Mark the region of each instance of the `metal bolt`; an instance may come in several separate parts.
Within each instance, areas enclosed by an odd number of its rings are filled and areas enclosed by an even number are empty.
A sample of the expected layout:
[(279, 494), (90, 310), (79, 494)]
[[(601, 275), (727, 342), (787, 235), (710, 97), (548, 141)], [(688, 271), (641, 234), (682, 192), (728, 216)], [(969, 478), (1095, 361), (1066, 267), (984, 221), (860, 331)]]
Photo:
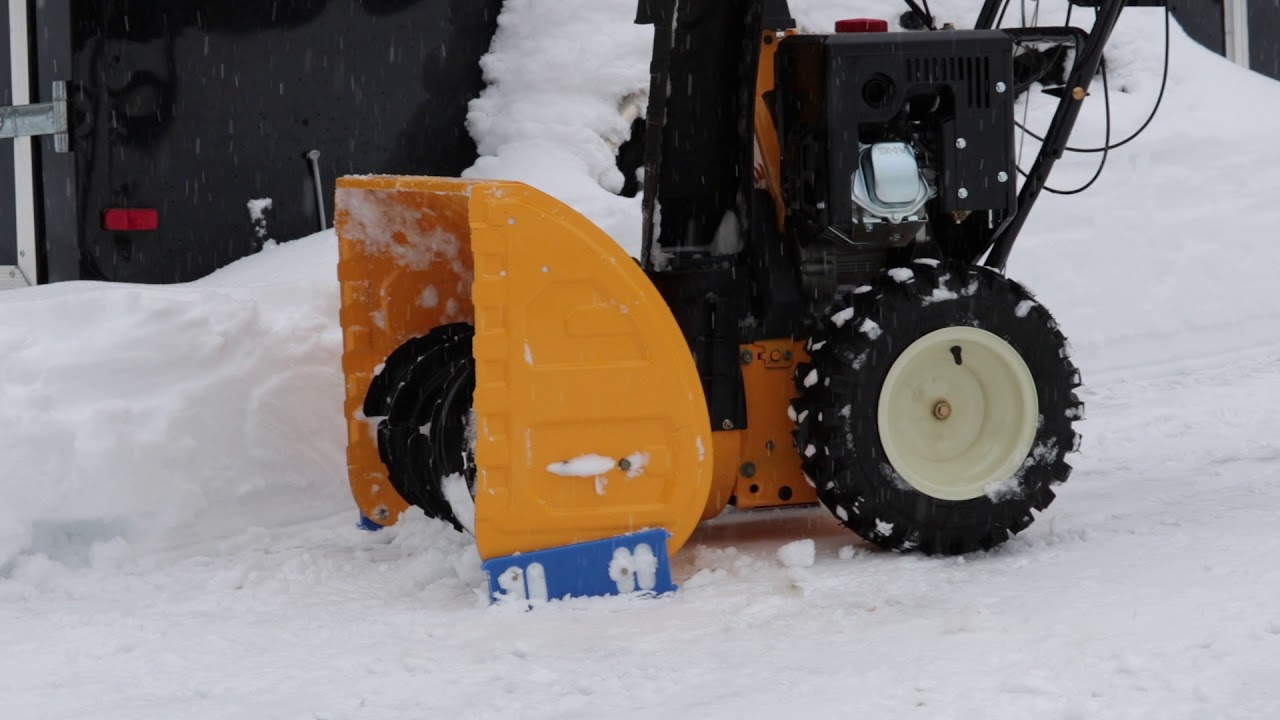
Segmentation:
[(619, 468), (623, 471), (628, 471), (631, 469), (632, 465), (629, 459), (623, 457), (618, 464)]
[(1006, 172), (1002, 171), (998, 173), (997, 178), (999, 182), (1003, 183), (1007, 181), (1009, 176)]
[(752, 362), (753, 358), (753, 353), (748, 350), (743, 350), (740, 356), (742, 365), (748, 365)]
[(967, 145), (966, 139), (962, 138), (957, 138), (956, 143), (956, 147), (960, 149), (964, 149)]
[(791, 361), (793, 358), (793, 352), (790, 350), (785, 350), (783, 353), (783, 357), (784, 361)]
[(957, 194), (960, 199), (966, 199), (969, 194), (966, 188), (960, 188)]
[(1083, 88), (1079, 86), (1077, 86), (1072, 89), (1071, 94), (1073, 98), (1077, 101), (1081, 101), (1085, 98), (1086, 94)]
[(390, 512), (386, 505), (379, 505), (374, 510), (374, 519), (379, 522), (386, 522), (390, 517)]
[(996, 93), (1002, 93), (1006, 91), (1007, 85), (1003, 82), (997, 82), (995, 86)]
[(735, 427), (732, 421), (727, 419), (722, 422), (722, 429), (728, 431), (726, 430), (731, 430)]
[(768, 440), (765, 444), (765, 450), (771, 453), (776, 447), (774, 441)]
[(740, 472), (743, 477), (752, 478), (756, 473), (756, 466), (750, 462), (746, 462), (741, 465)]
[(952, 415), (952, 409), (949, 403), (945, 400), (940, 400), (935, 405), (933, 413), (936, 419), (943, 421), (947, 420)]

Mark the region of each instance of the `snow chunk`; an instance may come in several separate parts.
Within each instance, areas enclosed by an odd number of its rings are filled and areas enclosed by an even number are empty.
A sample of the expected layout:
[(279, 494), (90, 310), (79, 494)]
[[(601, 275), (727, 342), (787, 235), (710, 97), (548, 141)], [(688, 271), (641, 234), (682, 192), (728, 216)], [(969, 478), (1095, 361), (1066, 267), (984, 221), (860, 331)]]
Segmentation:
[(908, 268), (895, 268), (888, 271), (888, 273), (892, 279), (899, 283), (906, 283), (910, 281), (914, 278), (914, 272)]
[(260, 239), (265, 239), (267, 235), (267, 221), (264, 212), (272, 208), (273, 202), (272, 198), (263, 198), (261, 199), (252, 199), (247, 202), (247, 207), (254, 229), (255, 235)]
[(913, 261), (914, 263), (936, 268), (940, 265), (940, 260), (932, 258), (920, 258)]
[(439, 292), (435, 286), (429, 286), (424, 289), (419, 298), (418, 305), (424, 308), (436, 308), (439, 304)]
[(629, 468), (626, 474), (627, 478), (632, 479), (641, 476), (644, 472), (650, 459), (650, 454), (643, 452), (637, 452), (629, 455), (625, 458)]
[(272, 208), (273, 202), (273, 198), (263, 198), (261, 199), (252, 199), (248, 201), (247, 206), (251, 218), (255, 223), (263, 220), (265, 211)]
[(865, 319), (859, 328), (859, 331), (868, 336), (870, 339), (874, 340), (879, 337), (882, 333), (880, 326), (870, 319)]
[(840, 560), (850, 560), (856, 555), (856, 551), (853, 545), (847, 545), (841, 547), (838, 552), (838, 556)]
[(777, 558), (786, 568), (808, 568), (814, 565), (816, 553), (816, 542), (810, 538), (787, 543), (779, 548), (776, 553)]
[(701, 435), (695, 438), (695, 439), (699, 462), (705, 460), (705, 449)]
[(891, 534), (895, 527), (893, 523), (886, 522), (876, 518), (875, 524), (876, 526), (875, 532), (880, 535), (887, 536)]
[(454, 515), (467, 531), (474, 535), (475, 515), (475, 507), (473, 498), (464, 476), (458, 473), (454, 473), (444, 478), (441, 485), (443, 494)]
[(853, 308), (846, 308), (834, 314), (831, 319), (837, 328), (842, 328), (844, 324), (853, 318), (854, 314)]
[(1026, 317), (1029, 313), (1031, 309), (1037, 305), (1037, 303), (1028, 299), (1020, 302), (1015, 309), (1015, 315), (1020, 318)]
[(805, 377), (802, 384), (807, 388), (816, 385), (819, 379), (818, 373), (816, 369), (812, 369)]
[(928, 305), (934, 303), (958, 299), (960, 295), (942, 285), (940, 285), (932, 290), (931, 294), (923, 299), (923, 304)]
[(604, 496), (606, 487), (608, 482), (608, 478), (602, 475), (595, 477), (594, 481), (595, 483), (595, 491), (598, 496)]
[(531, 366), (534, 364), (533, 357), (530, 346), (526, 340), (524, 345), (523, 356), (526, 364)]
[(867, 285), (859, 286), (853, 290), (853, 294), (865, 294), (872, 291), (872, 286)]
[(838, 518), (843, 522), (848, 522), (849, 518), (847, 510), (841, 506), (837, 506), (835, 509), (835, 513)]
[(562, 477), (594, 477), (608, 472), (614, 468), (616, 461), (608, 457), (592, 454), (585, 454), (565, 462), (553, 463), (547, 466), (547, 471)]

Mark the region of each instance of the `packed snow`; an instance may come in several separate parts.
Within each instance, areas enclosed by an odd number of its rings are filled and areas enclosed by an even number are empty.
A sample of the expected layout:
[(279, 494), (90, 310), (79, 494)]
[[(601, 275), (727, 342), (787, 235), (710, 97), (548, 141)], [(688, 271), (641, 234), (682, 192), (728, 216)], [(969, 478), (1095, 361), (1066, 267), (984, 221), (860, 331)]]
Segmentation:
[[(1243, 718), (1280, 718), (1280, 568), (1271, 559), (1280, 548), (1280, 361), (1280, 308), (1274, 278), (1280, 257), (1270, 212), (1280, 194), (1280, 84), (1237, 69), (1174, 29), (1170, 85), (1161, 114), (1141, 138), (1112, 154), (1101, 180), (1082, 196), (1042, 198), (1011, 258), (1010, 274), (1033, 290), (1073, 339), (1090, 410), (1075, 474), (1034, 526), (999, 550), (949, 560), (879, 552), (853, 538), (825, 508), (728, 514), (704, 524), (672, 562), (679, 593), (664, 599), (603, 598), (553, 603), (531, 612), (489, 605), (473, 538), (414, 512), (380, 533), (360, 532), (346, 487), (335, 240), (331, 232), (269, 248), (194, 284), (160, 287), (73, 283), (0, 294), (0, 717), (28, 719), (508, 717), (602, 717)], [(630, 249), (639, 243), (639, 203), (612, 194), (622, 183), (610, 161), (648, 73), (648, 30), (631, 25), (635, 0), (509, 0), (485, 70), (491, 87), (472, 107), (471, 126), (484, 156), (469, 175), (523, 179), (567, 200)], [(1163, 30), (1158, 9), (1128, 9), (1108, 51), (1116, 137), (1145, 120), (1159, 87)], [(793, 0), (795, 15), (809, 29), (825, 29), (840, 16), (897, 17), (902, 5), (886, 0)], [(1097, 156), (1067, 156), (1050, 182), (1069, 189), (1091, 177)], [(1104, 121), (1096, 89), (1075, 135), (1078, 146), (1101, 143)], [(976, 0), (932, 4), (943, 22), (972, 23)], [(1047, 126), (1052, 99), (1032, 94), (1031, 127)], [(1063, 4), (1044, 2), (1045, 22), (1060, 21)]]
[(590, 477), (602, 475), (612, 470), (615, 466), (617, 461), (612, 458), (594, 454), (586, 454), (561, 462), (553, 463), (547, 466), (547, 471), (560, 477)]

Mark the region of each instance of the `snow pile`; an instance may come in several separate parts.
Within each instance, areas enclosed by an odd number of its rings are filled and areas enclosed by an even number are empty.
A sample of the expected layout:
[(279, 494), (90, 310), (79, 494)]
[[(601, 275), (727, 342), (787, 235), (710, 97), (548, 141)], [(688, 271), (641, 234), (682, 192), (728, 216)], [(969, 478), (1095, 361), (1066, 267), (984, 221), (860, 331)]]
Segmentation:
[(20, 552), (36, 552), (72, 562), (89, 562), (95, 543), (190, 539), (256, 525), (279, 525), (350, 507), (345, 480), (340, 334), (337, 325), (336, 243), (332, 232), (268, 250), (192, 285), (158, 287), (84, 283), (54, 285), (0, 295), (0, 571)]
[(531, 185), (569, 204), (597, 224), (634, 256), (640, 254), (640, 201), (617, 196), (625, 180), (616, 165), (616, 150), (630, 135), (632, 121), (646, 107), (649, 81), (648, 64), (653, 35), (651, 27), (634, 25), (636, 0), (597, 0), (566, 2), (540, 2), (536, 0), (507, 0), (499, 20), (499, 29), (482, 64), (488, 88), (471, 106), (467, 121), (481, 156), (465, 177), (518, 180)]

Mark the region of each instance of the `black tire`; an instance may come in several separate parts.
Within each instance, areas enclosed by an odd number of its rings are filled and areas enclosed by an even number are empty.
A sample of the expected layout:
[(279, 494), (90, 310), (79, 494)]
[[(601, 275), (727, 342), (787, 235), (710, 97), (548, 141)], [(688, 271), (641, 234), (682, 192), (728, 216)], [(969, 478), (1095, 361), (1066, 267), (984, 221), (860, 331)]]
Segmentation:
[(363, 408), (366, 418), (376, 419), (379, 454), (387, 468), (390, 483), (407, 502), (422, 509), (426, 515), (449, 522), (460, 531), (466, 531), (445, 495), (443, 481), (456, 473), (465, 479), (468, 488), (474, 495), (475, 467), (472, 443), (468, 436), (475, 380), (472, 344), (474, 330), (470, 324), (458, 323), (437, 327), (424, 336), (411, 339), (395, 350), (370, 385)]
[[(1072, 428), (1075, 420), (1083, 418), (1083, 405), (1073, 391), (1081, 383), (1067, 343), (1048, 311), (1017, 283), (989, 269), (927, 260), (894, 270), (844, 299), (828, 316), (826, 327), (809, 341), (810, 362), (797, 369), (797, 387), (802, 395), (792, 405), (796, 428), (794, 438), (808, 479), (815, 485), (820, 501), (858, 535), (886, 549), (952, 555), (993, 548), (1033, 523), (1033, 511), (1043, 511), (1056, 497), (1051, 487), (1067, 480), (1071, 470), (1063, 456), (1078, 449), (1079, 437)], [(912, 343), (936, 331), (968, 327), (987, 331), (1012, 347), (1030, 372), (1039, 417), (1030, 447), (1019, 469), (990, 491), (962, 500), (943, 499), (921, 491), (894, 468), (882, 442), (878, 408), (889, 371)], [(1030, 437), (1030, 424), (1022, 424), (1023, 436)], [(1016, 448), (1007, 461), (1022, 457)]]

